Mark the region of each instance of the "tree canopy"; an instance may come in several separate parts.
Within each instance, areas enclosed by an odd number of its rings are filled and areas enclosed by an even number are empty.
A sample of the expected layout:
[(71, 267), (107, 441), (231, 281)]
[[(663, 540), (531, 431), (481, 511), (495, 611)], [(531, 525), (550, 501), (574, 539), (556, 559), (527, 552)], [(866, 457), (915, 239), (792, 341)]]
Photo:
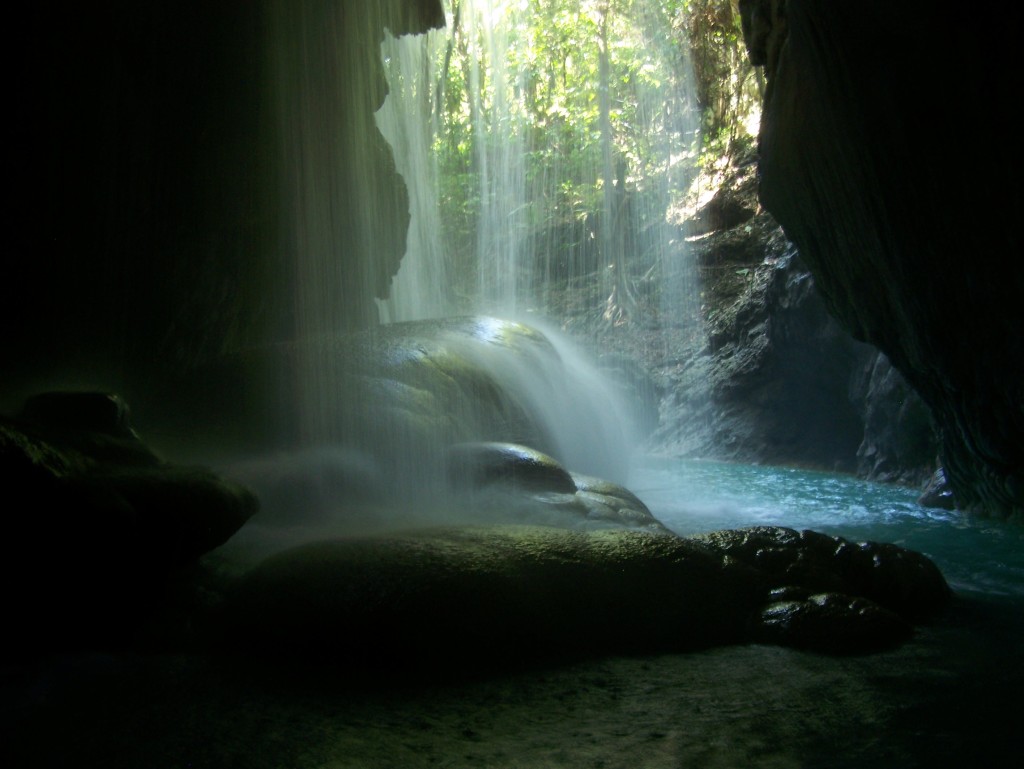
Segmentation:
[[(511, 289), (496, 284), (509, 275), (515, 284), (534, 281), (536, 271), (564, 274), (608, 264), (623, 272), (623, 248), (644, 262), (642, 235), (679, 203), (702, 164), (748, 138), (735, 128), (756, 102), (756, 84), (742, 49), (737, 0), (446, 0), (448, 26), (431, 34), (418, 61), (400, 55), (395, 41), (384, 49), (393, 91), (406, 89), (406, 99), (415, 102), (419, 123), (430, 127), (430, 147), (437, 174), (436, 195), (445, 251), (455, 263), (454, 275), (477, 280), (477, 287), (463, 289), (503, 296)], [(622, 207), (627, 190), (631, 200), (627, 214)]]

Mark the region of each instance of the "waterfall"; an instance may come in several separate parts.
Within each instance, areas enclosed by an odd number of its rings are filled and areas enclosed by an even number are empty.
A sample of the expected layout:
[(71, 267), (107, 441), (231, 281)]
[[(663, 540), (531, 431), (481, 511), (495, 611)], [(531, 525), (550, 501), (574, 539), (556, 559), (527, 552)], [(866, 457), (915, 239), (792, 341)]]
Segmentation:
[[(541, 0), (508, 3), (462, 0), (446, 27), (423, 34), (385, 34), (379, 48), (352, 44), (373, 34), (345, 28), (332, 3), (313, 3), (314, 13), (274, 0), (279, 15), (278, 94), (291, 207), (286, 221), (297, 262), (297, 334), (287, 358), (300, 424), (298, 470), (275, 484), (325, 490), (329, 510), (351, 489), (365, 485), (367, 506), (445, 508), (445, 454), (452, 445), (488, 441), (520, 443), (550, 455), (572, 473), (626, 485), (638, 440), (633, 393), (599, 364), (600, 338), (566, 331), (581, 317), (595, 328), (658, 323), (679, 310), (682, 301), (662, 289), (673, 283), (691, 291), (697, 283), (678, 280), (688, 262), (669, 216), (674, 199), (685, 185), (687, 152), (695, 134), (678, 97), (666, 102), (665, 88), (640, 76), (649, 62), (637, 59), (630, 93), (612, 93), (611, 77), (621, 77), (612, 34), (652, 35), (661, 27), (653, 18), (564, 18), (563, 61), (540, 61), (535, 54), (541, 32), (526, 22), (545, 5)], [(595, 102), (601, 89), (602, 120), (579, 128), (571, 113)], [(558, 77), (572, 78), (572, 104), (547, 103)], [(361, 55), (379, 55), (387, 87), (373, 90), (374, 67), (357, 64)], [(369, 123), (349, 113), (345, 105), (352, 98), (373, 106)], [(396, 242), (405, 243), (399, 269), (378, 263)], [(376, 318), (366, 319), (357, 297), (375, 297)], [(407, 198), (386, 193), (393, 175), (401, 176)], [(602, 51), (582, 50), (589, 40), (600, 21)], [(260, 464), (249, 471), (259, 484), (277, 474)], [(636, 38), (630, 45), (645, 56), (659, 47)], [(602, 58), (602, 80), (593, 79), (591, 55)]]
[[(627, 17), (601, 16), (587, 5), (564, 19), (561, 61), (539, 58), (538, 32), (529, 15), (543, 12), (550, 2), (495, 2), (491, 0), (464, 0), (450, 4), (447, 27), (419, 36), (387, 37), (381, 49), (390, 91), (376, 118), (409, 189), (412, 221), (407, 250), (389, 297), (377, 304), (385, 323), (476, 311), (523, 319), (540, 316), (564, 326), (558, 315), (567, 292), (584, 283), (598, 285), (610, 324), (636, 309), (638, 290), (657, 295), (645, 310), (657, 323), (698, 325), (699, 281), (675, 213), (696, 173), (694, 150), (699, 124), (685, 51), (671, 36), (671, 21), (653, 4), (638, 3)], [(573, 105), (549, 93), (558, 79), (572, 79)], [(628, 34), (635, 61), (618, 62), (616, 34)], [(601, 102), (601, 118), (575, 119), (573, 112)], [(669, 86), (645, 71), (674, 72)], [(601, 44), (585, 51), (581, 41), (600, 34)]]
[[(632, 333), (648, 358), (678, 358), (704, 348), (698, 270), (683, 233), (681, 210), (696, 176), (699, 118), (686, 43), (672, 36), (672, 19), (655, 3), (636, 3), (616, 17), (596, 3), (562, 7), (553, 29), (540, 29), (530, 16), (559, 8), (554, 0), (509, 3), (490, 0), (462, 0), (448, 4), (447, 26), (422, 36), (387, 37), (381, 49), (390, 91), (376, 118), (409, 189), (412, 221), (407, 249), (388, 298), (378, 303), (384, 323), (480, 312), (531, 323), (543, 322), (552, 334), (572, 328), (572, 339), (593, 354), (622, 352), (607, 344), (611, 327), (658, 330)], [(575, 111), (595, 110), (600, 103), (600, 116), (580, 117)], [(617, 52), (628, 43), (632, 54), (625, 62)], [(552, 96), (559, 83), (570, 80), (571, 88)]]
[[(522, 89), (512, 81), (504, 58), (512, 44), (508, 36), (510, 24), (500, 24), (492, 3), (479, 0), (463, 0), (458, 28), (463, 35), (480, 43), (469, 60), (464, 97), (467, 109), (474, 115), (472, 160), (475, 170), (472, 186), (463, 189), (463, 194), (476, 202), (472, 214), (476, 222), (474, 280), (461, 308), (513, 316), (524, 310), (520, 285), (530, 285), (530, 248), (524, 235), (528, 232), (525, 155), (529, 150), (521, 134), (521, 108), (510, 95)], [(441, 130), (439, 113), (444, 93), (444, 67), (439, 65), (452, 45), (454, 19), (449, 15), (448, 27), (418, 36), (388, 37), (381, 48), (389, 81), (389, 96), (377, 116), (378, 126), (392, 147), (398, 167), (409, 189), (411, 214), (410, 243), (388, 299), (378, 303), (383, 321), (399, 321), (443, 316), (461, 307), (450, 296), (452, 273), (440, 224), (439, 189), (441, 172), (432, 151)], [(521, 13), (513, 11), (507, 22), (515, 23)]]
[(382, 46), (382, 53), (389, 76), (389, 93), (376, 117), (377, 126), (392, 148), (397, 168), (409, 190), (410, 220), (406, 251), (399, 272), (392, 281), (388, 298), (377, 301), (382, 322), (394, 322), (446, 317), (454, 312), (449, 292), (451, 274), (443, 239), (438, 202), (440, 173), (431, 144), (438, 131), (438, 115), (433, 106), (437, 75), (434, 69), (439, 48), (445, 44), (445, 30), (433, 30), (420, 36), (387, 36)]
[(376, 129), (373, 116), (387, 90), (374, 59), (378, 55), (380, 31), (388, 21), (385, 3), (337, 3), (330, 0), (268, 0), (269, 88), (280, 146), (279, 173), (283, 208), (281, 221), (283, 252), (293, 261), (293, 298), (294, 379), (288, 396), (296, 399), (299, 440), (305, 443), (322, 442), (330, 435), (336, 400), (342, 396), (330, 345), (319, 343), (336, 335), (376, 323), (377, 310), (372, 298), (384, 292), (389, 277), (406, 244), (407, 199), (394, 167), (391, 149)]

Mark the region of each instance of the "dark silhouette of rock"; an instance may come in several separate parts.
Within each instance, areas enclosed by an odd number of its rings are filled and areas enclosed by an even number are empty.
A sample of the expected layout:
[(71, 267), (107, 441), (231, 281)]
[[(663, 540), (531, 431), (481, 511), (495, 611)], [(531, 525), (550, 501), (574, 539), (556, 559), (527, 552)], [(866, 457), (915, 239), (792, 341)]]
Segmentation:
[(956, 501), (952, 490), (946, 480), (944, 470), (940, 467), (935, 471), (926, 484), (917, 502), (923, 506), (951, 510), (956, 508)]
[(886, 483), (897, 483), (922, 489), (935, 471), (939, 449), (939, 438), (930, 410), (920, 397), (892, 365), (882, 352), (865, 347), (858, 357), (860, 365), (854, 368), (850, 385), (850, 398), (860, 414), (863, 424), (863, 438), (857, 450), (857, 475), (869, 480)]
[[(0, 379), (0, 408), (11, 409), (30, 393), (73, 386), (121, 392), (142, 414), (164, 405), (151, 386), (238, 351), (297, 337), (315, 299), (332, 331), (363, 326), (377, 314), (373, 299), (384, 295), (404, 253), (409, 214), (406, 188), (373, 118), (387, 91), (378, 47), (385, 34), (418, 33), (445, 23), (440, 0), (317, 0), (228, 3), (112, 0), (98, 9), (60, 0), (45, 7), (26, 8), (22, 33), (5, 48), (3, 61), (11, 121), (5, 169), (16, 194), (4, 209), (10, 266), (0, 291), (0, 324), (7, 330)], [(311, 204), (296, 191), (322, 182), (334, 189), (330, 256), (338, 273), (315, 282), (299, 273), (311, 249), (304, 216)], [(274, 402), (275, 393), (264, 393), (252, 416)], [(299, 300), (299, 283), (315, 284)]]
[(836, 593), (865, 598), (906, 618), (919, 619), (933, 616), (949, 603), (952, 593), (940, 571), (930, 559), (919, 553), (887, 543), (869, 542), (854, 543), (842, 538), (808, 530), (798, 531), (783, 527), (751, 527), (742, 529), (717, 531), (691, 538), (769, 575), (774, 587), (794, 587), (813, 593)]
[(895, 613), (871, 601), (838, 593), (821, 593), (813, 594), (791, 589), (782, 589), (772, 596), (772, 600), (752, 622), (751, 636), (756, 642), (783, 644), (792, 647), (837, 654), (881, 651), (909, 639), (913, 633), (912, 625)]
[(12, 646), (37, 649), (131, 642), (152, 612), (160, 606), (164, 581), (228, 540), (257, 510), (257, 500), (249, 491), (202, 467), (179, 466), (162, 462), (138, 437), (129, 419), (127, 405), (116, 395), (101, 393), (46, 393), (30, 399), (17, 417), (0, 419), (0, 478), (3, 482), (5, 539), (10, 549), (0, 565), (0, 582), (8, 624), (7, 640)]
[(571, 659), (590, 655), (671, 652), (753, 641), (786, 644), (825, 652), (866, 653), (896, 645), (910, 637), (913, 622), (933, 616), (947, 605), (951, 594), (939, 571), (923, 556), (891, 546), (856, 544), (822, 534), (771, 528), (717, 532), (697, 538), (623, 530), (584, 532), (536, 526), (494, 526), (486, 527), (444, 527), (317, 542), (281, 552), (258, 564), (230, 589), (214, 624), (216, 642), (232, 653), (245, 649), (296, 661), (316, 658), (357, 674), (435, 675)]

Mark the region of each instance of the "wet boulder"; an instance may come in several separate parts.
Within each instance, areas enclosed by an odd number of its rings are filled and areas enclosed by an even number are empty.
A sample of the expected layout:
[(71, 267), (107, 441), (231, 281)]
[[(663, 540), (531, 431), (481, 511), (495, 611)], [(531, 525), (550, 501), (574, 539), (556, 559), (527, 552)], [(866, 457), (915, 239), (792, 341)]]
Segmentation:
[(118, 396), (105, 393), (49, 393), (30, 399), (17, 416), (0, 419), (0, 477), (3, 483), (5, 537), (10, 549), (0, 565), (0, 587), (11, 629), (9, 640), (14, 646), (48, 647), (125, 639), (159, 601), (162, 581), (228, 540), (256, 511), (259, 503), (249, 490), (223, 479), (207, 468), (175, 465), (161, 461), (133, 430), (126, 404)]
[(477, 442), (457, 444), (448, 449), (448, 468), (449, 480), (454, 487), (480, 488), (494, 484), (504, 485), (516, 490), (528, 490), (575, 493), (576, 485), (571, 474), (549, 455), (522, 445), (505, 442)]
[(898, 645), (912, 636), (914, 623), (941, 610), (951, 595), (942, 576), (924, 556), (897, 548), (853, 545), (837, 537), (778, 528), (722, 531), (691, 538), (621, 528), (585, 531), (548, 526), (496, 525), (429, 528), (369, 536), (323, 540), (284, 550), (258, 563), (233, 585), (213, 622), (213, 643), (233, 654), (240, 648), (287, 659), (326, 661), (356, 675), (365, 672), (433, 673), (497, 668), (607, 654), (649, 654), (684, 651), (731, 643), (771, 643), (828, 653), (869, 653)]
[(572, 476), (576, 486), (575, 498), (587, 508), (587, 518), (592, 521), (605, 521), (614, 522), (627, 527), (643, 528), (651, 531), (669, 533), (668, 529), (653, 515), (645, 503), (631, 491), (622, 485), (596, 477), (573, 473)]
[(493, 521), (495, 515), (504, 515), (507, 523), (541, 523), (573, 529), (633, 528), (668, 534), (669, 530), (653, 516), (646, 504), (622, 485), (592, 476), (571, 472), (550, 456), (527, 446), (504, 442), (470, 442), (451, 446), (447, 452), (448, 480), (456, 494), (455, 503)]
[(268, 558), (245, 575), (227, 597), (217, 623), (220, 644), (227, 650), (245, 649), (295, 659), (311, 655), (346, 668), (424, 672), (469, 668), (515, 666), (530, 662), (573, 659), (592, 654), (650, 652), (701, 648), (741, 638), (748, 616), (761, 601), (760, 586), (751, 569), (725, 568), (719, 556), (686, 539), (645, 532), (618, 530), (586, 532), (543, 526), (479, 526), (436, 528), (307, 544)]
[(909, 639), (913, 633), (912, 624), (894, 612), (866, 599), (833, 592), (812, 594), (794, 588), (782, 588), (772, 592), (769, 603), (753, 618), (750, 629), (750, 639), (756, 642), (778, 644), (815, 651), (838, 654), (874, 652), (890, 648)]
[(807, 530), (799, 531), (784, 527), (755, 526), (746, 528), (712, 532), (692, 537), (724, 555), (735, 559), (762, 572), (772, 588), (796, 588), (815, 593), (835, 593), (864, 598), (909, 619), (923, 619), (934, 615), (948, 604), (952, 592), (938, 567), (925, 555), (893, 544), (876, 542), (852, 542), (844, 538)]

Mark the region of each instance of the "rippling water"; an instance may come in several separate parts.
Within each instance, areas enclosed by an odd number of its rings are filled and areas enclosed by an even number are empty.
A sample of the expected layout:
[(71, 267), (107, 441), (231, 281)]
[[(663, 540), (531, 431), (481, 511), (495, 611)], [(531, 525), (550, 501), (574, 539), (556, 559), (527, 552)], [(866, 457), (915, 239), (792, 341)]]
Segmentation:
[(858, 541), (870, 540), (890, 542), (927, 554), (940, 567), (955, 591), (1024, 597), (1024, 526), (965, 516), (961, 513), (919, 506), (916, 489), (866, 482), (850, 476), (788, 468), (691, 460), (648, 459), (634, 470), (630, 487), (665, 525), (684, 536), (711, 530), (757, 525), (773, 525), (820, 531)]

